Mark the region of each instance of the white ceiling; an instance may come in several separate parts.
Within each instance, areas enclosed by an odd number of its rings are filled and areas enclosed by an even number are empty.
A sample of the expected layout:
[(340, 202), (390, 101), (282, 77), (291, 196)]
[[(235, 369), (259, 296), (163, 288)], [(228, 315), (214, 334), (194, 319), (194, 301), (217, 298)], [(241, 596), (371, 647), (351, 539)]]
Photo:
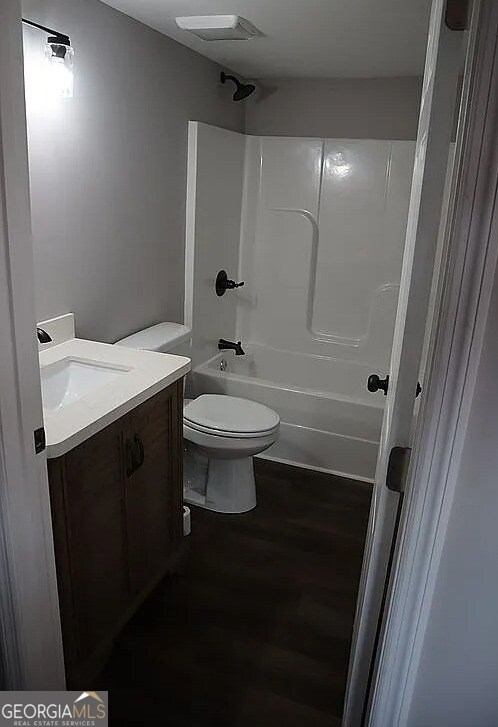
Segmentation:
[[(376, 77), (417, 75), (422, 73), (430, 5), (430, 0), (104, 0), (107, 4), (160, 31), (187, 46), (248, 78), (281, 77)], [(175, 18), (180, 15), (238, 14), (252, 22), (266, 36), (248, 41), (203, 41), (176, 27)]]

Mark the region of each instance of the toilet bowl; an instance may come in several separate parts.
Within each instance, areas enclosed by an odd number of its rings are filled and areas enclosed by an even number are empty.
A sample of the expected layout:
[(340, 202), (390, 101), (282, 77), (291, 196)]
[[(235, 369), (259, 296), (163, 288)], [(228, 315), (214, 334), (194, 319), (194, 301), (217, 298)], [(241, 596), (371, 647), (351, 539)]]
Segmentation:
[[(264, 451), (278, 440), (280, 420), (278, 415), (268, 407), (250, 400), (224, 395), (203, 394), (195, 399), (185, 401), (183, 426), (185, 450), (184, 498), (186, 502), (222, 513), (241, 513), (253, 509), (257, 504), (252, 456)], [(140, 331), (117, 342), (117, 345), (166, 353), (189, 354), (185, 348), (192, 331), (182, 324), (165, 322)]]
[(206, 394), (185, 402), (183, 427), (184, 439), (191, 445), (186, 448), (185, 460), (186, 485), (184, 495), (186, 501), (217, 512), (230, 513), (242, 513), (253, 509), (257, 504), (253, 462), (251, 457), (264, 451), (278, 440), (280, 420), (275, 412), (264, 405), (245, 399), (224, 395)]

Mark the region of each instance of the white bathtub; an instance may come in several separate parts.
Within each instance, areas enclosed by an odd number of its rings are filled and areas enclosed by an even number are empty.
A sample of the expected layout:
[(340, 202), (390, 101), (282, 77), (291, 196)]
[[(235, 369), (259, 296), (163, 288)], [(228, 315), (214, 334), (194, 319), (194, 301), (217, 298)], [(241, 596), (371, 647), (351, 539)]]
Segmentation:
[[(367, 392), (366, 382), (371, 370), (364, 365), (321, 357), (283, 351), (256, 344), (244, 344), (245, 356), (237, 357), (231, 351), (223, 352), (193, 370), (192, 385), (195, 396), (204, 393), (222, 393), (254, 400), (266, 404), (279, 413), (282, 422), (280, 440), (261, 456), (271, 459), (373, 482), (383, 413), (383, 396)], [(228, 370), (221, 370), (223, 361)]]

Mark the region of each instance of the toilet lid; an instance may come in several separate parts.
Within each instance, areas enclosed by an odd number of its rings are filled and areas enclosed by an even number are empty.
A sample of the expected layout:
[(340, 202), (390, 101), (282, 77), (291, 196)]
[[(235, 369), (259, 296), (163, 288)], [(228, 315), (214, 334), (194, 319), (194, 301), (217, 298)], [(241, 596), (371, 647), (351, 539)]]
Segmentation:
[(216, 395), (207, 394), (199, 396), (184, 407), (184, 419), (186, 423), (204, 429), (243, 435), (257, 435), (275, 430), (280, 422), (279, 416), (271, 409), (261, 404), (246, 399), (224, 395)]

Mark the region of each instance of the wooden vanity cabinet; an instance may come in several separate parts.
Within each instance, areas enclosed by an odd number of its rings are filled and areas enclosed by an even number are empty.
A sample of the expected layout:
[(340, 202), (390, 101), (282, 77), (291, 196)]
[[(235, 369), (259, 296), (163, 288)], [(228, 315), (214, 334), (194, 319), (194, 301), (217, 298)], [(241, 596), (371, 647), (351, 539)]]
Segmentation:
[[(132, 474), (125, 478), (126, 525), (128, 549), (128, 568), (131, 592), (135, 597), (161, 576), (167, 566), (171, 555), (183, 538), (182, 431), (182, 405), (181, 394), (155, 397), (136, 409), (129, 418), (126, 437), (140, 458), (143, 447), (143, 464)], [(166, 441), (170, 446), (164, 447)]]
[(80, 688), (84, 680), (95, 675), (107, 654), (113, 639), (135, 610), (174, 563), (183, 541), (182, 402), (183, 385), (180, 380), (60, 458), (49, 460), (48, 465), (55, 551), (68, 688)]

